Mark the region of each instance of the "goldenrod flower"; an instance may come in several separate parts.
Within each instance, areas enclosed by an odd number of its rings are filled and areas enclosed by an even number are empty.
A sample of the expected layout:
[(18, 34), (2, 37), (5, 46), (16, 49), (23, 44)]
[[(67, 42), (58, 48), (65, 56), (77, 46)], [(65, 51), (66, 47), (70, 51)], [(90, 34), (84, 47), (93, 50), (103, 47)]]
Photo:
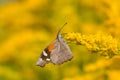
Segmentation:
[(117, 40), (112, 37), (112, 36), (107, 34), (99, 33), (92, 35), (94, 34), (87, 35), (83, 35), (79, 33), (68, 33), (64, 35), (64, 38), (69, 41), (72, 42), (76, 42), (77, 44), (85, 46), (89, 51), (99, 53), (97, 54), (103, 55), (109, 57), (111, 57), (119, 53), (117, 52), (119, 51), (118, 48), (118, 44)]

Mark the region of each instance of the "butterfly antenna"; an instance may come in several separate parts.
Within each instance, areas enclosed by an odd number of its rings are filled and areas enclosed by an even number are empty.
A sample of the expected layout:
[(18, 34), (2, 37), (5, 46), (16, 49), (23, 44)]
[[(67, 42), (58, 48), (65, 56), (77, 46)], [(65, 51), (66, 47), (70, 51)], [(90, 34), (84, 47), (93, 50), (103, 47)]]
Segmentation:
[(64, 23), (64, 24), (59, 30), (57, 35), (57, 39), (59, 39), (60, 35), (61, 37), (60, 33), (63, 28), (64, 28), (67, 23), (68, 22)]
[(68, 24), (66, 23), (68, 22), (64, 23), (62, 27), (59, 29), (58, 34), (59, 35), (61, 31), (65, 26), (66, 25)]

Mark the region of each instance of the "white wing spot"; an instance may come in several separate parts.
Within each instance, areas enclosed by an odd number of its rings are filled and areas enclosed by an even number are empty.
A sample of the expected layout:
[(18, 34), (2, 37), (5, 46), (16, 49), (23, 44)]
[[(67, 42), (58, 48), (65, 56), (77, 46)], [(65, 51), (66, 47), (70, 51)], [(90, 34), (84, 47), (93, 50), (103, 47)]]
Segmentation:
[(50, 61), (50, 58), (46, 58), (46, 61)]
[(45, 56), (49, 55), (44, 51), (43, 50), (43, 55)]

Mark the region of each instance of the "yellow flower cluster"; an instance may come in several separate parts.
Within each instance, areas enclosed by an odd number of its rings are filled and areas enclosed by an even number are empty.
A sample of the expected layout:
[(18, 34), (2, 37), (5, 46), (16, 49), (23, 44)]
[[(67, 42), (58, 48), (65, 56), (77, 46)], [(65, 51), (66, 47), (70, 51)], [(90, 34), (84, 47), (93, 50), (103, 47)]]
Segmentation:
[(97, 53), (100, 55), (106, 56), (107, 57), (111, 57), (117, 54), (118, 54), (118, 44), (117, 40), (112, 37), (112, 36), (107, 34), (99, 33), (92, 35), (94, 34), (87, 35), (83, 35), (79, 33), (68, 33), (64, 35), (64, 38), (68, 41), (77, 43), (77, 44), (85, 46), (89, 51)]

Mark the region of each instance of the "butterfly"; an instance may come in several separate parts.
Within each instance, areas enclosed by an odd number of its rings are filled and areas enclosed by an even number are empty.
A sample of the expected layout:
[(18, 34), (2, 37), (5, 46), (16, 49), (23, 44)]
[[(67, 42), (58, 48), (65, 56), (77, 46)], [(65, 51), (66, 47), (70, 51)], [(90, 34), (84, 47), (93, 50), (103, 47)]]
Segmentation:
[(67, 23), (66, 22), (63, 26), (63, 27), (60, 28), (57, 34), (57, 35), (56, 39), (47, 46), (42, 52), (39, 58), (38, 59), (37, 63), (36, 64), (37, 66), (44, 67), (46, 64), (51, 62), (52, 63), (56, 65), (59, 65), (65, 62), (70, 61), (73, 57), (72, 53), (69, 47), (66, 42), (62, 37), (60, 33), (62, 29)]

